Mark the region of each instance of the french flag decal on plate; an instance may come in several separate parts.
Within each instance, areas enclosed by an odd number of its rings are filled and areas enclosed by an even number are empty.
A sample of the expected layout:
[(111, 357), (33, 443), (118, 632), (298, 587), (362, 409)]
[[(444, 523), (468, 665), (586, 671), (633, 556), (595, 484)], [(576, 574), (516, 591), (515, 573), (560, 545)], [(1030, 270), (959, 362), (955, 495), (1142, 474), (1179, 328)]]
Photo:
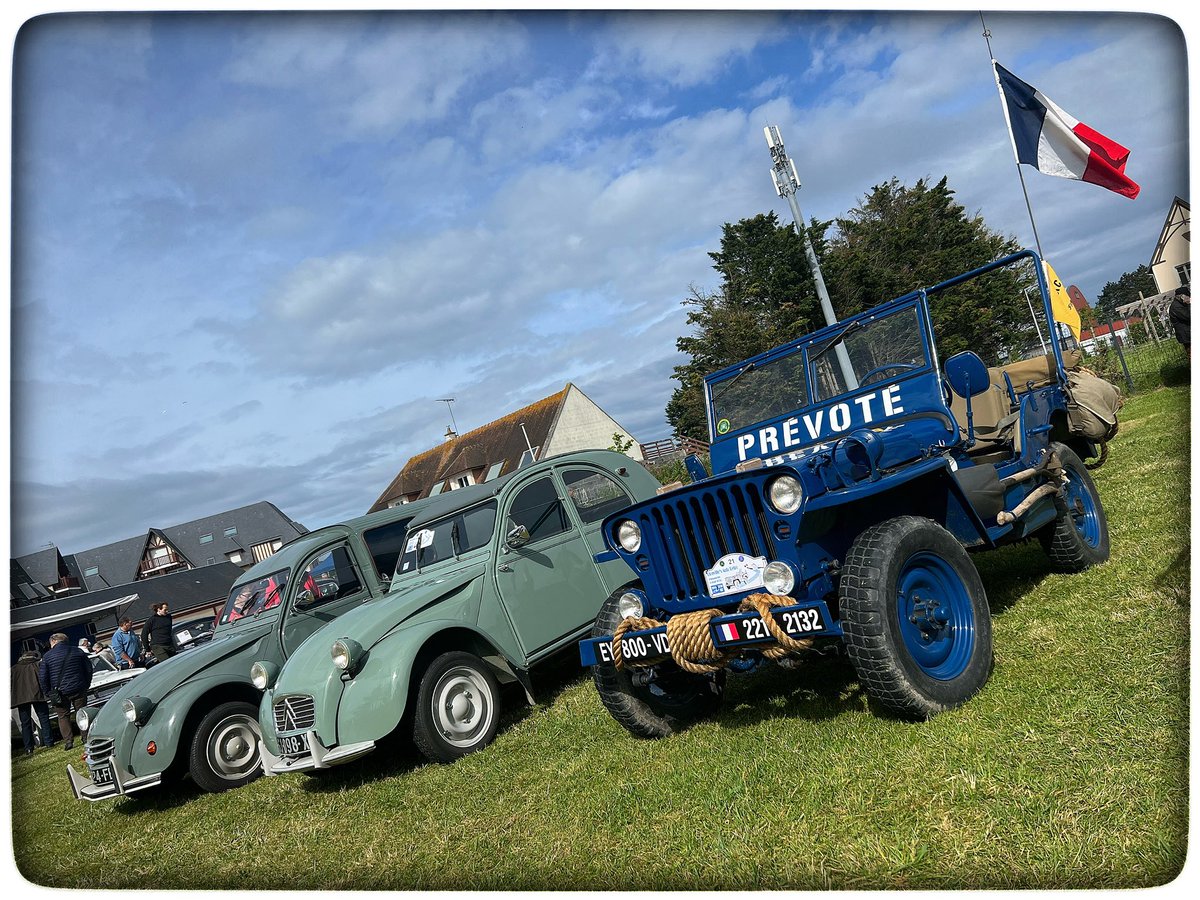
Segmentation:
[(735, 641), (741, 639), (735, 623), (723, 623), (719, 625), (720, 634), (725, 641)]

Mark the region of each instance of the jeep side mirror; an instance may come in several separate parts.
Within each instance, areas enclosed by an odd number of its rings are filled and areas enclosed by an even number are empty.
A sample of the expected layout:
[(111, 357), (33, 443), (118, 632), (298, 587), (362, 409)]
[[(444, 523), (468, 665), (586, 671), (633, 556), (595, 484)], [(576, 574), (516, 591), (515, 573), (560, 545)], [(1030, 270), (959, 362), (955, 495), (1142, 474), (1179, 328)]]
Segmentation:
[(506, 535), (505, 540), (506, 547), (513, 549), (517, 549), (527, 544), (530, 540), (530, 534), (526, 526), (517, 523)]
[(945, 364), (945, 374), (953, 391), (965, 399), (976, 396), (988, 390), (990, 385), (987, 367), (979, 356), (972, 351), (964, 351), (950, 357)]

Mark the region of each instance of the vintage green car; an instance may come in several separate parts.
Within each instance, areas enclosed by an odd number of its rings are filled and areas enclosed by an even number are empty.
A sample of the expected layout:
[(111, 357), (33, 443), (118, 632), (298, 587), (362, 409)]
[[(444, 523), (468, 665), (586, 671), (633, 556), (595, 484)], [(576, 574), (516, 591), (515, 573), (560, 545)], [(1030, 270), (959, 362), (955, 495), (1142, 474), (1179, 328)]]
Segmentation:
[(257, 708), (259, 696), (247, 673), (255, 659), (279, 664), (309, 636), (337, 616), (385, 593), (399, 558), (409, 520), (420, 513), (423, 502), (383, 511), (315, 530), (287, 544), (270, 557), (250, 568), (234, 583), (210, 641), (155, 666), (119, 690), (102, 709), (86, 707), (76, 716), (86, 735), (86, 776), (66, 766), (75, 798), (94, 801), (140, 791), (186, 773), (203, 790), (218, 792), (244, 784), (262, 774)]
[(263, 766), (268, 775), (322, 769), (363, 756), (401, 726), (428, 759), (448, 762), (488, 745), (496, 733), (500, 709), (499, 683), (519, 683), (533, 703), (532, 667), (586, 635), (605, 599), (631, 580), (604, 546), (598, 527), (606, 515), (655, 495), (659, 484), (642, 465), (615, 451), (597, 450), (555, 456), (489, 482), (460, 489), (434, 499), (410, 524), (404, 550), (388, 593), (381, 601), (353, 611), (311, 635), (279, 669), (268, 662), (254, 665), (254, 682), (265, 689), (258, 714), (263, 736)]

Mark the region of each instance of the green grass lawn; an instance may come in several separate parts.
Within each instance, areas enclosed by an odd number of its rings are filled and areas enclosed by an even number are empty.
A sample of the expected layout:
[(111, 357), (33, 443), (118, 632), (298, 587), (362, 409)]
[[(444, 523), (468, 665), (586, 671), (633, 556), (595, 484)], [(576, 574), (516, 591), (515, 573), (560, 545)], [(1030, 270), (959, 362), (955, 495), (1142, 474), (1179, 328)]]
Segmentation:
[(1108, 463), (1095, 474), (1108, 512), (1113, 549), (1111, 562), (1078, 576), (1050, 575), (1040, 544), (1030, 543), (976, 557), (995, 617), (996, 668), (989, 685), (965, 707), (918, 725), (873, 712), (847, 662), (823, 658), (792, 672), (775, 668), (732, 681), (720, 717), (660, 742), (639, 741), (626, 734), (602, 709), (589, 677), (571, 663), (550, 680), (550, 695), (536, 708), (510, 712), (493, 747), (451, 766), (421, 765), (411, 751), (378, 753), (319, 777), (266, 778), (226, 795), (202, 795), (188, 784), (96, 805), (73, 801), (63, 769), (71, 754), (55, 748), (12, 763), (12, 826), (16, 864), (30, 881), (54, 887), (487, 889), (1132, 888), (1168, 883), (1184, 866), (1187, 834), (1190, 388), (1139, 393), (1126, 404)]

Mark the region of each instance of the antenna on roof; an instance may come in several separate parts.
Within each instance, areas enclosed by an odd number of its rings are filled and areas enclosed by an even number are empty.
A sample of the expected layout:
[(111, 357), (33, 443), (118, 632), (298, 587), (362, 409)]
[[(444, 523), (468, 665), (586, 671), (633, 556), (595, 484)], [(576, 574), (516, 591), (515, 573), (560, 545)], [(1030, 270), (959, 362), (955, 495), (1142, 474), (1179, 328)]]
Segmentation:
[[(453, 414), (452, 405), (455, 401), (455, 398), (441, 398), (436, 401), (446, 403), (449, 411), (452, 423), (451, 430), (453, 432), (453, 436), (457, 436), (458, 434), (457, 426)], [(449, 433), (445, 436), (448, 438), (451, 436)]]
[(519, 424), (532, 461), (536, 461), (536, 454), (529, 439), (523, 422), (519, 423)]

